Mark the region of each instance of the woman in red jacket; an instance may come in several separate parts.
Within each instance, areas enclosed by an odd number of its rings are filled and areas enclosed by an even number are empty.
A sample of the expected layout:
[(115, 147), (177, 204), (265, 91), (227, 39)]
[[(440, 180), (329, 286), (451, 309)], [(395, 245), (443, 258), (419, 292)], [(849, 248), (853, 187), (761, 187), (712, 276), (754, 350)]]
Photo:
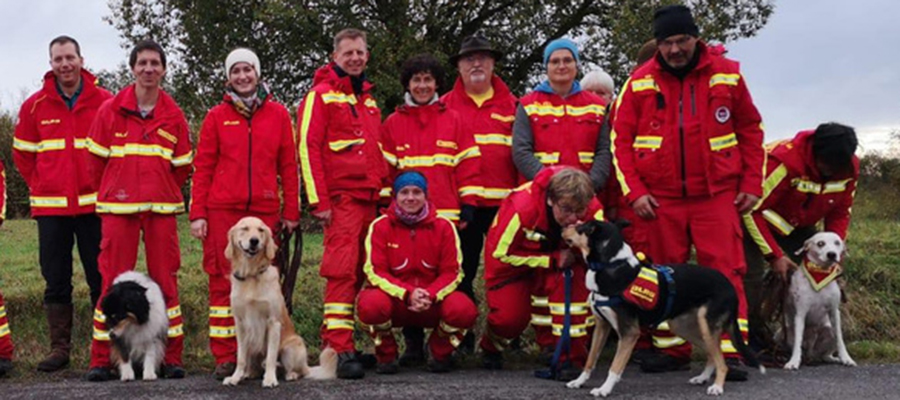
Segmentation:
[(246, 216), (256, 216), (265, 222), (276, 233), (279, 225), (289, 232), (297, 227), (299, 221), (298, 170), (290, 116), (285, 107), (273, 100), (266, 85), (260, 82), (260, 65), (258, 57), (249, 49), (237, 48), (228, 55), (225, 62), (227, 85), (222, 103), (211, 109), (204, 120), (195, 158), (190, 215), (192, 235), (203, 241), (203, 266), (209, 277), (209, 328), (210, 346), (217, 364), (214, 374), (219, 380), (234, 373), (236, 357), (235, 326), (230, 307), (230, 280), (231, 266), (224, 256), (224, 250), (227, 244), (227, 231), (240, 219)]
[(428, 188), (425, 177), (417, 171), (407, 171), (396, 177), (393, 187), (394, 199), (387, 211), (370, 225), (365, 243), (366, 259), (364, 266), (368, 287), (360, 292), (357, 302), (357, 310), (359, 321), (366, 325), (376, 344), (377, 372), (381, 374), (397, 373), (397, 346), (391, 327), (407, 327), (434, 328), (427, 343), (432, 357), (427, 367), (433, 372), (448, 372), (451, 367), (451, 355), (468, 329), (474, 325), (477, 317), (477, 309), (469, 297), (456, 289), (463, 276), (460, 265), (461, 255), (458, 236), (453, 223), (447, 218), (437, 215), (434, 203), (429, 201)]

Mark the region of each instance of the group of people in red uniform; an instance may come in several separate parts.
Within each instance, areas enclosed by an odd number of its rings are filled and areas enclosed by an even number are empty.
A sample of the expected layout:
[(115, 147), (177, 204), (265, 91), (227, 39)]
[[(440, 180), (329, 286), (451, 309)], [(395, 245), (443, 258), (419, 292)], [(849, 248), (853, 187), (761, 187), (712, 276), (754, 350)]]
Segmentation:
[[(95, 306), (117, 274), (134, 268), (140, 238), (143, 234), (149, 275), (162, 287), (170, 323), (163, 377), (182, 378), (183, 325), (177, 285), (180, 257), (175, 215), (186, 211), (181, 190), (193, 167), (189, 213), (192, 235), (203, 242), (203, 267), (209, 276), (209, 337), (219, 379), (234, 373), (236, 345), (234, 321), (229, 302), (230, 266), (224, 257), (228, 228), (244, 216), (258, 216), (274, 231), (298, 228), (302, 188), (310, 211), (324, 226), (324, 251), (319, 272), (325, 280), (321, 344), (338, 352), (338, 377), (360, 379), (366, 374), (352, 336), (358, 325), (374, 339), (376, 373), (395, 374), (400, 367), (425, 362), (432, 372), (451, 371), (456, 350), (475, 351), (474, 327), (478, 313), (475, 279), (482, 261), (486, 322), (479, 343), (484, 368), (503, 369), (503, 354), (530, 324), (545, 362), (565, 337), (569, 350), (552, 358), (563, 380), (582, 367), (593, 321), (584, 280), (585, 262), (561, 240), (562, 228), (592, 219), (605, 220), (604, 205), (632, 223), (625, 238), (656, 263), (684, 263), (695, 248), (698, 262), (725, 273), (740, 295), (740, 332), (764, 322), (743, 294), (746, 274), (749, 294), (756, 292), (766, 260), (779, 275), (798, 265), (789, 256), (823, 218), (827, 229), (846, 236), (858, 169), (853, 128), (830, 122), (767, 149), (763, 145), (763, 125), (737, 63), (703, 41), (688, 7), (668, 5), (655, 12), (650, 58), (637, 66), (613, 103), (608, 86), (598, 95), (577, 82), (580, 58), (577, 43), (565, 38), (553, 40), (544, 49), (545, 80), (518, 100), (494, 70), (503, 57), (480, 32), (466, 38), (450, 61), (460, 73), (450, 92), (439, 96), (445, 78), (442, 63), (427, 53), (412, 57), (400, 67), (405, 102), (383, 120), (365, 72), (369, 54), (365, 32), (345, 28), (334, 37), (332, 61), (316, 71), (311, 88), (298, 106), (296, 126), (265, 85), (260, 60), (251, 49), (235, 48), (223, 63), (226, 83), (222, 102), (207, 112), (195, 147), (181, 109), (159, 85), (166, 71), (165, 51), (151, 40), (136, 44), (129, 59), (135, 82), (114, 96), (100, 88), (84, 68), (78, 42), (63, 35), (50, 43), (51, 66), (42, 89), (23, 104), (15, 134), (14, 161), (31, 189), (32, 216), (38, 220), (41, 269), (47, 283), (44, 302), (51, 335), (51, 352), (38, 368), (50, 372), (68, 365), (72, 319), (71, 250), (76, 238)], [(646, 372), (677, 370), (689, 363), (690, 347), (663, 324), (646, 334), (637, 359)], [(109, 332), (103, 313), (95, 309), (89, 381), (112, 379)], [(0, 296), (0, 375), (11, 369), (12, 348), (5, 310)], [(400, 357), (393, 329), (403, 327), (406, 351)], [(727, 336), (721, 346), (736, 364), (740, 360)], [(733, 367), (729, 379), (746, 379), (746, 373)]]

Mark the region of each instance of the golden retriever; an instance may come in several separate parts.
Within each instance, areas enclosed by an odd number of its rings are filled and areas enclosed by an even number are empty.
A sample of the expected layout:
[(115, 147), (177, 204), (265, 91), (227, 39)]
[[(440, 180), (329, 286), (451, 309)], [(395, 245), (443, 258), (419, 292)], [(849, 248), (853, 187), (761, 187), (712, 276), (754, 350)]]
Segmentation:
[(223, 381), (223, 385), (237, 385), (241, 380), (250, 376), (258, 376), (259, 367), (263, 366), (263, 387), (277, 387), (276, 367), (279, 360), (285, 371), (285, 379), (289, 381), (302, 377), (322, 380), (336, 378), (337, 356), (333, 349), (327, 347), (321, 354), (319, 367), (309, 368), (307, 361), (307, 349), (303, 340), (296, 332), (286, 308), (279, 281), (279, 270), (270, 264), (276, 253), (277, 248), (270, 228), (261, 220), (254, 217), (244, 217), (229, 230), (225, 255), (232, 263), (232, 276), (231, 305), (235, 322), (238, 347), (235, 373)]

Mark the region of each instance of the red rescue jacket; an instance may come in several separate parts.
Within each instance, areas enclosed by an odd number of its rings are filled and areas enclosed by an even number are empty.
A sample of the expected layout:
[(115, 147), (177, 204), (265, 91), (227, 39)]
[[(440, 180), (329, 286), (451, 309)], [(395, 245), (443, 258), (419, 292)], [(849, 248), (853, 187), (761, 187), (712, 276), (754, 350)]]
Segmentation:
[(237, 210), (268, 214), (278, 213), (281, 208), (281, 195), (279, 189), (279, 177), (284, 199), (283, 219), (299, 221), (299, 188), (298, 165), (290, 115), (284, 106), (274, 101), (270, 94), (248, 119), (236, 111), (230, 97), (226, 95), (223, 102), (210, 110), (203, 122), (193, 167), (190, 220), (206, 218), (208, 209)]
[(763, 134), (760, 115), (754, 105), (737, 63), (707, 49), (701, 41), (697, 46), (700, 58), (695, 68), (682, 80), (664, 70), (657, 58), (652, 59), (637, 69), (625, 84), (617, 101), (614, 128), (611, 134), (617, 177), (629, 204), (645, 194), (664, 197), (710, 196), (725, 191), (743, 192), (758, 196), (762, 194), (762, 177), (765, 154), (762, 146)]
[(853, 156), (854, 171), (850, 174), (831, 177), (827, 180), (818, 173), (812, 148), (812, 140), (814, 131), (801, 131), (791, 140), (779, 141), (768, 146), (767, 172), (761, 201), (750, 215), (744, 217), (744, 223), (756, 243), (767, 259), (772, 260), (782, 257), (783, 253), (775, 239), (775, 234), (785, 236), (789, 235), (795, 228), (812, 226), (824, 219), (824, 229), (845, 238), (850, 222), (850, 212), (854, 198), (859, 172), (859, 159)]
[[(514, 190), (508, 198), (503, 201), (496, 218), (488, 232), (485, 247), (485, 266), (484, 279), (490, 285), (524, 272), (531, 268), (555, 268), (559, 259), (560, 251), (567, 248), (566, 244), (559, 238), (560, 232), (550, 232), (550, 220), (553, 216), (547, 212), (547, 191), (551, 177), (566, 167), (549, 167), (541, 170), (532, 182), (527, 183)], [(592, 198), (581, 220), (595, 219), (600, 221), (604, 218), (602, 206), (596, 198)]]
[(334, 68), (335, 64), (331, 63), (316, 70), (313, 82), (314, 86), (300, 104), (298, 109), (299, 157), (305, 192), (310, 205), (318, 211), (330, 210), (330, 197), (340, 192), (359, 199), (376, 200), (387, 172), (384, 160), (378, 146), (378, 132), (381, 121), (380, 110), (370, 92), (373, 86), (366, 81), (363, 86), (362, 95), (355, 96), (349, 76), (339, 77)]
[(462, 258), (458, 236), (453, 223), (447, 219), (437, 215), (434, 204), (430, 204), (428, 216), (422, 221), (412, 226), (407, 225), (398, 219), (395, 214), (396, 203), (392, 203), (384, 214), (371, 223), (365, 242), (366, 258), (364, 269), (369, 285), (376, 287), (392, 296), (405, 301), (414, 288), (422, 288), (428, 291), (432, 301), (440, 301), (454, 291), (463, 278), (463, 273), (460, 266)]
[[(389, 165), (391, 181), (401, 170), (414, 169), (422, 173), (427, 179), (430, 198), (437, 208), (437, 214), (453, 221), (459, 221), (461, 204), (476, 206), (481, 189), (479, 175), (481, 164), (481, 155), (472, 135), (466, 131), (458, 113), (449, 109), (442, 103), (436, 102), (429, 105), (412, 107), (407, 105), (401, 105), (384, 122), (381, 128), (382, 152)], [(390, 185), (381, 192), (383, 197), (390, 196)]]
[(479, 107), (466, 92), (462, 81), (458, 78), (452, 90), (441, 97), (441, 101), (449, 108), (459, 113), (462, 118), (465, 132), (474, 136), (475, 142), (480, 150), (482, 160), (480, 170), (482, 191), (475, 195), (479, 197), (478, 206), (487, 207), (498, 207), (503, 199), (517, 186), (518, 172), (512, 159), (512, 127), (515, 116), (517, 99), (502, 80), (494, 74), (492, 78), (493, 97), (487, 100)]
[(56, 78), (52, 71), (45, 74), (42, 88), (26, 100), (20, 110), (13, 143), (13, 159), (30, 190), (31, 216), (67, 216), (94, 213), (100, 176), (91, 175), (86, 162), (86, 137), (97, 112), (103, 102), (112, 97), (109, 92), (96, 86), (97, 79), (85, 69), (81, 69), (82, 89), (71, 111), (58, 92)]
[(129, 214), (148, 212), (167, 214), (184, 212), (184, 202), (181, 189), (189, 174), (193, 154), (188, 125), (180, 108), (170, 96), (161, 90), (155, 107), (146, 118), (141, 117), (135, 92), (135, 85), (130, 85), (102, 105), (88, 135), (87, 146), (92, 155), (92, 170), (101, 176), (96, 213)]

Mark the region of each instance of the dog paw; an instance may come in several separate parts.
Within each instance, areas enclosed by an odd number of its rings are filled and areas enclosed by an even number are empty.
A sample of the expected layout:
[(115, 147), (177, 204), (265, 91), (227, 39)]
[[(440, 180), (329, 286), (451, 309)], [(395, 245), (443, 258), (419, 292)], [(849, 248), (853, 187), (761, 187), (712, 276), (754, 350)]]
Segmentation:
[(723, 387), (716, 384), (715, 384), (708, 386), (707, 393), (709, 395), (718, 396), (723, 394), (725, 392), (724, 391)]
[(607, 387), (609, 386), (605, 384), (602, 386), (591, 390), (590, 394), (596, 397), (606, 397), (612, 392), (613, 388), (614, 387)]
[(223, 380), (223, 385), (230, 386), (234, 386), (238, 385), (241, 380), (241, 378), (237, 376), (233, 375), (229, 377), (228, 377)]
[(151, 370), (152, 371), (146, 371), (143, 373), (142, 380), (146, 381), (150, 381), (155, 380), (158, 378), (156, 372)]
[(800, 366), (800, 360), (791, 359), (784, 365), (784, 369), (787, 370), (798, 370)]
[(276, 377), (275, 377), (273, 373), (271, 376), (267, 374), (263, 379), (262, 386), (268, 388), (276, 387), (278, 386), (278, 382)]
[(123, 381), (130, 381), (135, 380), (135, 378), (134, 371), (130, 369), (125, 369), (120, 371), (120, 380)]
[(298, 373), (293, 371), (292, 372), (286, 373), (285, 378), (286, 381), (291, 381), (296, 380), (300, 377)]
[(848, 356), (844, 356), (846, 357), (841, 357), (839, 360), (841, 364), (845, 366), (849, 366), (853, 367), (857, 366), (856, 362), (851, 358)]
[(690, 379), (689, 383), (693, 385), (702, 385), (707, 383), (709, 379), (709, 378), (701, 374)]
[(589, 379), (590, 375), (583, 372), (581, 374), (578, 378), (567, 383), (566, 386), (569, 388), (573, 388), (573, 389), (582, 387), (582, 385)]

